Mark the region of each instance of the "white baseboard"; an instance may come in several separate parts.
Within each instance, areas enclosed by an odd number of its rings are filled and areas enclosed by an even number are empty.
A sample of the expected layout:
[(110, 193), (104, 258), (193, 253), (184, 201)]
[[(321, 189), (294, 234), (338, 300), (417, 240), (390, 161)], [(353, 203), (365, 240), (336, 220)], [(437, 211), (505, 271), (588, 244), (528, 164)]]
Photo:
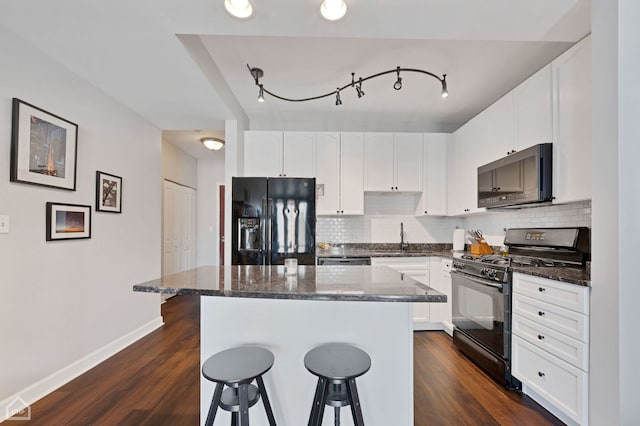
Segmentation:
[(130, 345), (163, 325), (163, 320), (161, 316), (124, 335), (56, 372), (10, 396), (0, 402), (0, 423), (11, 416), (10, 409), (15, 408), (16, 405), (22, 405), (22, 408), (26, 408), (35, 402), (69, 382)]

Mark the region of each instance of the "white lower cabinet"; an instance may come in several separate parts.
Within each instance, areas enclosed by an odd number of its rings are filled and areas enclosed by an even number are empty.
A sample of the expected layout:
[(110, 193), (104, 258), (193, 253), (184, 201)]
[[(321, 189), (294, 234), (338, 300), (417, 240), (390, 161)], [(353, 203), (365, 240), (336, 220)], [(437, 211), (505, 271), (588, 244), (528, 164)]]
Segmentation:
[(589, 288), (528, 275), (515, 273), (513, 281), (513, 303), (512, 374), (523, 383), (523, 392), (531, 397), (567, 424), (588, 425), (589, 305)]
[(448, 299), (447, 303), (412, 303), (413, 317), (413, 327), (414, 331), (423, 330), (446, 330), (444, 323), (451, 318), (450, 287), (448, 292), (443, 290), (441, 283), (440, 258), (432, 257), (375, 257), (371, 259), (371, 266), (387, 266), (412, 278), (421, 283), (429, 286), (438, 291), (447, 295)]

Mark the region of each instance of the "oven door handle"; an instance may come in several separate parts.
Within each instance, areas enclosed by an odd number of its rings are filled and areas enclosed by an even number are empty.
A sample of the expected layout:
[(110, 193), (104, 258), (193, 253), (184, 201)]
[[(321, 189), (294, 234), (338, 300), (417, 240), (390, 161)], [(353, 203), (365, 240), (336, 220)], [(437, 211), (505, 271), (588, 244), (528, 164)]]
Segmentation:
[(498, 283), (492, 282), (488, 280), (482, 279), (477, 278), (461, 272), (452, 269), (450, 273), (458, 275), (463, 278), (474, 282), (478, 284), (492, 287), (497, 288), (501, 290), (503, 289), (503, 285), (502, 283)]

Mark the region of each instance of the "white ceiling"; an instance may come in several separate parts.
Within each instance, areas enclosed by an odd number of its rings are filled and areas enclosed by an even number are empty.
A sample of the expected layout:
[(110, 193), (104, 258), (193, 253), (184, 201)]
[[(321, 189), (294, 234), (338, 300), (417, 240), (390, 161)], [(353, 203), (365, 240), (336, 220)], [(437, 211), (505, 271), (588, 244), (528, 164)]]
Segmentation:
[[(222, 0), (130, 0), (126, 2), (91, 0), (3, 0), (0, 4), (0, 24), (27, 40), (109, 95), (164, 130), (224, 130), (224, 119), (248, 117), (252, 128), (307, 128), (360, 129), (454, 130), (590, 31), (590, 0), (346, 0), (349, 9), (345, 18), (337, 22), (325, 22), (318, 13), (320, 0), (253, 0), (255, 15), (244, 22), (225, 13)], [(335, 99), (293, 104), (267, 98), (263, 105), (256, 102), (257, 90), (246, 68), (247, 63), (265, 70), (264, 87), (290, 97), (305, 97), (327, 92), (350, 81), (350, 72), (363, 76), (399, 66), (417, 68), (448, 75), (450, 97), (442, 102), (437, 80), (421, 75), (403, 75), (403, 90), (391, 90), (394, 79), (391, 75), (368, 81), (363, 87), (366, 96), (358, 100), (353, 92), (342, 94), (343, 106), (335, 107)]]

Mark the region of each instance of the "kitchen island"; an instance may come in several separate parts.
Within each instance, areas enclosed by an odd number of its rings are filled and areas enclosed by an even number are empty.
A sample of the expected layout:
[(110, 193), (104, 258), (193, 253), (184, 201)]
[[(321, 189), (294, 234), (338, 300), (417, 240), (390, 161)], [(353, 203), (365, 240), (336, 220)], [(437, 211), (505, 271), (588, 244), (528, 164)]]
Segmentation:
[[(275, 365), (264, 377), (276, 419), (279, 425), (302, 425), (307, 423), (316, 384), (316, 377), (307, 372), (303, 364), (304, 354), (313, 347), (329, 342), (342, 342), (352, 344), (366, 351), (372, 358), (372, 369), (357, 380), (365, 423), (369, 425), (413, 425), (413, 343), (411, 302), (446, 303), (446, 296), (402, 274), (384, 266), (299, 266), (296, 275), (285, 275), (284, 266), (208, 266), (194, 269), (133, 286), (135, 291), (201, 295), (201, 363), (215, 353), (234, 346), (257, 345), (267, 348), (275, 354)], [(203, 423), (213, 394), (214, 384), (201, 377), (201, 423)], [(257, 426), (268, 424), (260, 403), (250, 410), (251, 424)], [(229, 414), (220, 410), (216, 423), (230, 424)], [(344, 410), (342, 425), (352, 425), (349, 410)], [(332, 411), (326, 412), (323, 425), (333, 425)]]

